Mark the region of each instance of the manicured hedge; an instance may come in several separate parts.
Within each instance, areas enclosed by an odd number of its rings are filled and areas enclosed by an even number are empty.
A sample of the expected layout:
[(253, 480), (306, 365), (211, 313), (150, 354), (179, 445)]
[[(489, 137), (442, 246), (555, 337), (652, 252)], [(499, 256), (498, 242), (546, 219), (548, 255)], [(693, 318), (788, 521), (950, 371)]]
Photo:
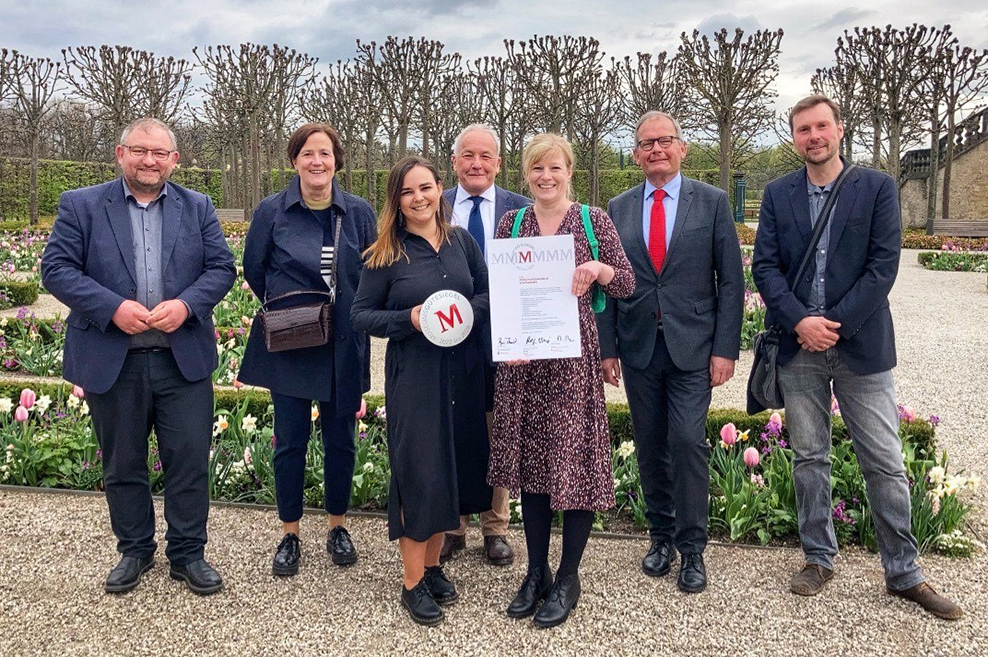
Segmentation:
[(33, 304), (37, 301), (39, 293), (39, 286), (36, 282), (22, 281), (0, 281), (0, 294), (6, 297), (6, 301), (0, 301), (0, 305), (4, 307), (25, 306)]

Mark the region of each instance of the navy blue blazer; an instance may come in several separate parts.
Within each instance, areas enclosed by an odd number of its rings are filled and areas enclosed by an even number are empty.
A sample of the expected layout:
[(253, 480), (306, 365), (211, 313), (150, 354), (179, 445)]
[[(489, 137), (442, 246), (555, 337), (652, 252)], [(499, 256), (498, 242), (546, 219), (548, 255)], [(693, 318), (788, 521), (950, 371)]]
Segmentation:
[[(42, 280), (45, 288), (71, 309), (67, 319), (63, 378), (95, 393), (104, 393), (117, 381), (131, 338), (110, 321), (124, 299), (136, 300), (136, 272), (131, 220), (121, 179), (61, 194), (56, 219), (42, 258)], [(175, 359), (183, 377), (192, 382), (210, 376), (218, 364), (211, 309), (226, 295), (236, 278), (235, 265), (209, 197), (167, 181), (167, 195), (164, 200), (162, 233), (163, 299), (182, 299), (192, 311), (186, 322), (167, 336)]]
[[(896, 365), (893, 324), (887, 298), (897, 275), (901, 245), (901, 224), (896, 183), (890, 176), (876, 170), (859, 167), (848, 174), (835, 207), (830, 227), (830, 239), (825, 271), (825, 318), (841, 323), (836, 347), (850, 370), (863, 375), (889, 370)], [(766, 327), (778, 322), (785, 333), (780, 348), (779, 364), (787, 363), (799, 349), (793, 327), (808, 314), (806, 307), (814, 271), (812, 260), (807, 274), (791, 289), (792, 279), (812, 236), (806, 172), (805, 167), (772, 182), (765, 189), (761, 207), (752, 269), (755, 282), (767, 307)]]
[[(495, 185), (495, 194), (494, 231), (496, 235), (497, 224), (505, 213), (512, 210), (516, 210), (531, 204), (533, 202), (526, 197)], [(459, 188), (458, 186), (443, 191), (443, 198), (449, 203), (451, 207), (455, 205), (457, 192)]]
[[(333, 344), (273, 353), (267, 351), (259, 322), (253, 323), (238, 379), (244, 383), (260, 386), (282, 395), (324, 401), (335, 399), (338, 416), (358, 411), (362, 394), (370, 388), (370, 345), (365, 333), (353, 330), (350, 324), (350, 310), (360, 278), (363, 251), (376, 239), (376, 218), (371, 206), (362, 198), (345, 192), (334, 179), (332, 197), (335, 211), (342, 213), (339, 247), (337, 253), (337, 291), (333, 316)], [(329, 290), (320, 272), (324, 225), (303, 203), (297, 175), (284, 191), (265, 198), (256, 209), (246, 238), (243, 265), (245, 279), (259, 299), (272, 298), (288, 292), (302, 290)], [(300, 296), (288, 305), (317, 302), (321, 298)]]

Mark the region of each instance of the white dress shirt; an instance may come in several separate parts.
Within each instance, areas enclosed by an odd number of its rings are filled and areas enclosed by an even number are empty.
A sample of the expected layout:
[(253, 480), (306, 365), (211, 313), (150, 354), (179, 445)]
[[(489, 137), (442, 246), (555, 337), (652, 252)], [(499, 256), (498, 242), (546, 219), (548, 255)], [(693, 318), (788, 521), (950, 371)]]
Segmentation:
[[(494, 216), (495, 212), (496, 194), (495, 185), (492, 185), (480, 195), (484, 199), (480, 204), (479, 208), (484, 228), (485, 244), (494, 239), (496, 221), (500, 218)], [(469, 219), (473, 206), (471, 195), (459, 183), (454, 198), (452, 224), (469, 230)]]

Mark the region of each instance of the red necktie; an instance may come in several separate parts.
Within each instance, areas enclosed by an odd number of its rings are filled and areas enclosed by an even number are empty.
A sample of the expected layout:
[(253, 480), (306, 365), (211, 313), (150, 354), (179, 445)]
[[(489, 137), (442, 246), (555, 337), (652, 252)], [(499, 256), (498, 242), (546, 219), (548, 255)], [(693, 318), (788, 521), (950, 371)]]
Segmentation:
[(653, 204), (651, 209), (649, 237), (649, 254), (657, 273), (661, 273), (663, 263), (666, 253), (666, 229), (665, 214), (662, 199), (667, 195), (663, 189), (658, 189), (653, 192)]

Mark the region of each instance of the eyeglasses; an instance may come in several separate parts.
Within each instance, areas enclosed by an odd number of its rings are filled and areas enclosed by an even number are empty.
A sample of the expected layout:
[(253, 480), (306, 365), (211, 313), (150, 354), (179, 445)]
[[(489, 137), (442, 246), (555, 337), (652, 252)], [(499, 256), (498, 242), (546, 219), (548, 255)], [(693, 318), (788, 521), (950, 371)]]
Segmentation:
[(160, 149), (151, 150), (144, 147), (123, 145), (121, 146), (126, 149), (134, 158), (142, 159), (150, 152), (153, 158), (158, 161), (165, 161), (170, 155), (177, 151)]
[(673, 144), (673, 142), (679, 140), (679, 138), (674, 136), (664, 136), (656, 138), (640, 140), (636, 145), (639, 150), (647, 152), (652, 150), (656, 143), (663, 148), (667, 148)]

